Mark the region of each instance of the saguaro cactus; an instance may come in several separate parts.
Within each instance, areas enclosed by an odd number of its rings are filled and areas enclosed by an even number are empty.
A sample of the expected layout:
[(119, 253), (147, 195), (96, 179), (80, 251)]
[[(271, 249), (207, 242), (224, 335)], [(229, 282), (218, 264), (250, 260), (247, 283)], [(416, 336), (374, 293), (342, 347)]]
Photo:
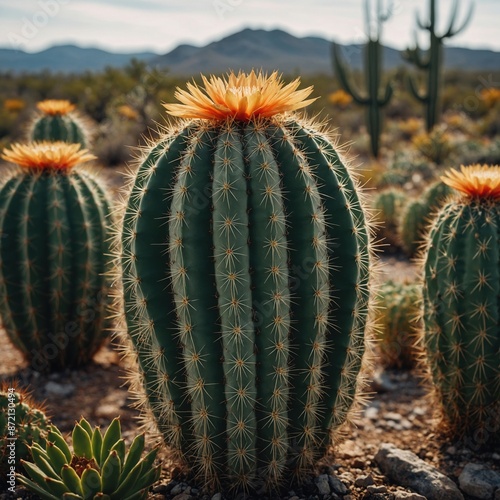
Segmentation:
[(441, 71), (443, 63), (443, 44), (445, 39), (453, 37), (465, 29), (472, 16), (473, 3), (471, 3), (469, 11), (462, 24), (457, 26), (458, 2), (454, 3), (448, 25), (448, 29), (440, 35), (437, 32), (437, 24), (436, 1), (430, 0), (429, 5), (429, 21), (423, 22), (417, 14), (417, 24), (420, 29), (429, 31), (430, 43), (426, 58), (422, 53), (416, 41), (415, 46), (403, 52), (403, 57), (418, 68), (427, 72), (427, 90), (423, 93), (420, 92), (417, 85), (410, 75), (408, 79), (410, 89), (415, 98), (425, 105), (426, 113), (426, 127), (428, 131), (432, 130), (438, 119), (440, 111), (440, 99)]
[(49, 141), (54, 142), (61, 141), (71, 143), (78, 143), (83, 147), (88, 147), (88, 133), (84, 122), (81, 117), (75, 113), (75, 106), (66, 100), (57, 100), (52, 99), (38, 102), (37, 106), (39, 113), (32, 123), (29, 136), (31, 141)]
[(340, 54), (339, 47), (334, 43), (332, 47), (333, 63), (335, 72), (343, 89), (350, 94), (356, 103), (367, 107), (367, 126), (371, 143), (371, 151), (374, 157), (378, 157), (380, 137), (382, 126), (382, 119), (381, 108), (388, 104), (393, 94), (393, 89), (390, 82), (386, 83), (385, 91), (382, 96), (379, 90), (382, 78), (382, 47), (380, 42), (382, 27), (382, 23), (388, 19), (390, 15), (391, 7), (384, 13), (381, 6), (381, 1), (377, 0), (377, 18), (374, 29), (371, 19), (369, 2), (366, 0), (365, 4), (366, 22), (366, 29), (368, 36), (368, 40), (365, 50), (365, 69), (366, 91), (364, 96), (357, 91), (354, 86), (350, 83), (345, 65)]
[(429, 234), (424, 260), (424, 296), (425, 346), (432, 376), (445, 421), (456, 436), (471, 438), (474, 445), (494, 442), (500, 438), (500, 301), (499, 231), (500, 223), (500, 167), (477, 166), (463, 167), (461, 171), (452, 170), (442, 177), (443, 181), (464, 194), (447, 203), (437, 215)]
[(288, 113), (307, 105), (311, 88), (297, 91), (298, 79), (284, 87), (277, 75), (251, 74), (230, 74), (228, 79), (204, 78), (204, 89), (188, 83), (188, 91), (178, 90), (176, 96), (183, 103), (165, 105), (171, 114), (187, 119), (178, 129), (172, 129), (149, 151), (136, 175), (124, 218), (123, 233), (123, 275), (126, 321), (140, 367), (149, 406), (167, 443), (175, 448), (205, 484), (225, 483), (232, 487), (246, 489), (263, 482), (275, 488), (290, 469), (301, 476), (322, 455), (348, 418), (355, 403), (367, 329), (370, 274), (370, 249), (368, 229), (357, 186), (335, 144), (312, 123)]
[(107, 287), (108, 278), (102, 275), (111, 267), (108, 214), (110, 205), (101, 182), (90, 172), (76, 165), (94, 158), (77, 144), (43, 142), (24, 145), (15, 144), (3, 152), (2, 158), (17, 165), (9, 174), (4, 176), (0, 191), (0, 312), (7, 334), (35, 369), (43, 371), (79, 366), (87, 363), (100, 346), (106, 336), (108, 310)]

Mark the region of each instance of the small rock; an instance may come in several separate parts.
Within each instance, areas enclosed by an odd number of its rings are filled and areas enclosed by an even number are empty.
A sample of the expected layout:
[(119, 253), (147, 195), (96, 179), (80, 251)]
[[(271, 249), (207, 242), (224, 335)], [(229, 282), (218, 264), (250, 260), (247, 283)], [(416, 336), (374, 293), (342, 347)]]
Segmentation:
[(492, 470), (480, 464), (468, 463), (464, 468), (458, 479), (461, 491), (475, 498), (487, 500), (493, 499), (495, 489), (500, 488), (500, 473)]
[(329, 483), (329, 476), (326, 474), (322, 474), (315, 479), (316, 486), (318, 491), (321, 495), (326, 495), (330, 494), (331, 490)]
[(179, 494), (175, 496), (174, 496), (172, 500), (189, 500), (191, 499), (191, 495), (188, 493), (183, 492)]
[(374, 484), (373, 476), (369, 475), (363, 475), (356, 478), (355, 483), (354, 481), (355, 486), (360, 487), (366, 488), (366, 487)]
[(185, 486), (181, 483), (180, 483), (176, 485), (172, 489), (170, 493), (171, 493), (171, 495), (175, 496), (179, 494), (183, 491), (184, 487)]
[(153, 493), (157, 494), (161, 494), (165, 495), (168, 491), (168, 489), (166, 485), (162, 484), (162, 485), (155, 486), (152, 491)]
[(119, 414), (119, 407), (116, 406), (111, 404), (104, 404), (98, 406), (95, 411), (95, 415), (96, 417), (105, 418), (113, 418)]
[(219, 491), (218, 493), (215, 493), (211, 498), (211, 500), (220, 500), (222, 499), (222, 495)]
[(69, 383), (67, 384), (62, 384), (50, 381), (45, 384), (45, 390), (47, 393), (62, 397), (68, 397), (73, 394), (75, 390), (75, 386)]
[(413, 452), (399, 449), (391, 443), (383, 443), (380, 447), (375, 457), (375, 460), (381, 470), (386, 476), (397, 484), (413, 489), (418, 493), (424, 496), (429, 500), (464, 500), (463, 495), (452, 480), (438, 471), (436, 468), (428, 464), (417, 456)]
[(366, 408), (364, 412), (364, 416), (368, 419), (373, 420), (377, 420), (379, 417), (379, 410), (377, 407), (373, 406), (370, 406)]
[(329, 485), (331, 490), (332, 491), (337, 494), (341, 495), (345, 495), (347, 493), (347, 489), (346, 487), (340, 479), (333, 475), (329, 475), (328, 478)]
[(376, 392), (381, 393), (389, 392), (395, 390), (396, 386), (393, 384), (388, 375), (385, 371), (377, 371), (373, 376), (370, 389)]
[(416, 493), (399, 490), (395, 492), (394, 493), (394, 500), (426, 500), (426, 497)]
[(449, 446), (446, 450), (446, 452), (450, 455), (454, 455), (458, 452), (457, 451), (456, 447), (452, 446)]
[(387, 412), (383, 415), (386, 420), (390, 420), (392, 421), (399, 422), (404, 418), (399, 413), (393, 412)]
[(387, 487), (383, 485), (370, 485), (367, 487), (367, 491), (372, 494), (380, 494), (387, 493)]
[(366, 466), (366, 461), (360, 458), (355, 458), (352, 463), (352, 467), (355, 468), (360, 469), (364, 469)]
[(495, 452), (495, 453), (492, 454), (492, 459), (496, 460), (500, 460), (500, 454)]

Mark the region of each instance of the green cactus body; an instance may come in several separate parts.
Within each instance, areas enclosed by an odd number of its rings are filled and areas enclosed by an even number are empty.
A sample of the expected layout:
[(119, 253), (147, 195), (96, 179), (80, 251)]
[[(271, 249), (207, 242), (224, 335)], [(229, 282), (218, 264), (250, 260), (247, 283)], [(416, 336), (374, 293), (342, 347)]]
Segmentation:
[[(22, 391), (5, 386), (0, 389), (0, 473), (3, 481), (7, 478), (6, 474), (11, 471), (13, 466), (17, 471), (21, 459), (28, 460), (31, 456), (29, 448), (35, 442), (43, 445), (44, 441), (44, 436), (49, 426), (49, 420), (42, 408), (36, 404)], [(6, 485), (0, 483), (0, 488)]]
[(408, 77), (409, 88), (414, 97), (425, 105), (426, 127), (429, 132), (438, 121), (440, 112), (441, 90), (441, 72), (443, 64), (443, 48), (444, 40), (455, 36), (465, 29), (472, 16), (473, 2), (468, 13), (461, 25), (457, 27), (458, 1), (453, 5), (447, 30), (440, 35), (437, 34), (437, 9), (435, 0), (429, 0), (429, 20), (425, 23), (417, 16), (417, 25), (421, 29), (429, 32), (429, 41), (430, 45), (428, 50), (427, 57), (424, 57), (417, 43), (411, 48), (403, 52), (403, 57), (409, 62), (413, 64), (419, 69), (427, 72), (427, 83), (425, 93), (420, 92), (417, 85), (411, 76)]
[(375, 217), (377, 224), (378, 235), (383, 241), (383, 243), (388, 243), (393, 247), (397, 248), (399, 244), (398, 229), (402, 211), (407, 200), (407, 196), (403, 190), (396, 188), (389, 188), (377, 194), (373, 201), (373, 208), (375, 212)]
[(414, 257), (419, 249), (423, 245), (425, 231), (434, 214), (451, 194), (453, 190), (441, 181), (437, 181), (426, 189), (419, 198), (413, 200), (408, 203), (402, 213), (399, 231), (402, 247), (408, 256)]
[(473, 196), (456, 198), (445, 205), (438, 214), (429, 233), (424, 260), (424, 295), (425, 347), (432, 376), (445, 419), (456, 436), (469, 438), (472, 445), (498, 442), (500, 437), (500, 336), (498, 324), (500, 315), (500, 253), (499, 246), (500, 206), (497, 198)]
[(358, 193), (346, 167), (327, 138), (305, 122), (292, 118), (279, 120), (272, 117), (243, 120), (192, 120), (181, 130), (170, 134), (150, 152), (137, 173), (124, 219), (122, 260), (127, 328), (138, 358), (150, 408), (167, 444), (176, 448), (205, 484), (223, 483), (245, 489), (263, 482), (276, 488), (289, 468), (303, 474), (324, 453), (354, 404), (367, 324), (369, 261), (368, 231)]
[(415, 366), (419, 354), (416, 337), (417, 324), (422, 298), (421, 285), (414, 283), (398, 283), (390, 280), (380, 286), (377, 319), (379, 340), (378, 344), (382, 363), (391, 368), (410, 369)]
[(110, 211), (110, 205), (102, 185), (93, 174), (81, 168), (64, 169), (19, 167), (13, 171), (0, 189), (0, 280), (1, 292), (0, 311), (7, 334), (14, 344), (19, 348), (35, 370), (49, 371), (78, 366), (88, 363), (108, 334), (109, 321), (108, 278), (103, 275), (111, 269), (110, 244), (110, 223), (107, 219)]
[(83, 121), (74, 111), (74, 106), (67, 101), (57, 100), (40, 101), (37, 105), (40, 113), (34, 121), (31, 127), (29, 141), (44, 141), (55, 142), (60, 141), (70, 143), (79, 143), (82, 148), (89, 146), (88, 134)]
[(381, 37), (382, 25), (390, 16), (390, 8), (383, 14), (379, 0), (377, 4), (377, 17), (374, 24), (371, 20), (369, 0), (366, 0), (365, 5), (366, 28), (368, 36), (368, 40), (364, 55), (365, 63), (366, 95), (361, 95), (350, 82), (347, 74), (347, 70), (340, 54), (339, 47), (334, 43), (332, 49), (333, 67), (342, 87), (353, 99), (359, 105), (366, 106), (366, 122), (368, 131), (370, 135), (371, 152), (374, 157), (378, 157), (379, 151), (380, 136), (382, 131), (382, 116), (381, 109), (389, 103), (393, 93), (392, 83), (387, 83), (383, 92), (379, 90), (382, 77), (382, 46), (380, 41)]

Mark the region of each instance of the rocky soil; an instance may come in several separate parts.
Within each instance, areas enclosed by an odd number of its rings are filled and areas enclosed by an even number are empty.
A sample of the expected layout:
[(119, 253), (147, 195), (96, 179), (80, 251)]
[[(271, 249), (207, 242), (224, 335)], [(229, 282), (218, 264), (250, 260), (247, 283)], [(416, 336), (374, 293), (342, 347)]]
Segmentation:
[[(345, 439), (318, 467), (317, 474), (301, 486), (291, 485), (272, 498), (294, 500), (311, 499), (423, 500), (500, 499), (500, 449), (479, 453), (472, 443), (455, 443), (448, 441), (436, 431), (433, 409), (415, 373), (398, 371), (382, 371), (376, 367), (371, 388), (372, 394), (370, 401)], [(75, 421), (83, 415), (94, 425), (106, 426), (115, 416), (120, 415), (125, 438), (130, 442), (139, 429), (138, 412), (130, 406), (133, 402), (124, 380), (125, 374), (117, 348), (110, 343), (96, 356), (95, 362), (83, 370), (47, 375), (41, 375), (29, 369), (9, 342), (4, 332), (0, 330), (0, 381), (8, 381), (12, 386), (28, 388), (38, 401), (44, 401), (47, 411), (63, 433), (71, 431)], [(168, 452), (163, 452), (163, 477), (154, 487), (149, 498), (157, 500), (166, 499), (187, 500), (199, 498), (205, 500), (225, 500), (224, 492), (207, 495), (203, 490), (203, 485), (196, 485), (180, 474), (176, 464), (170, 458)], [(414, 276), (414, 269), (404, 261), (392, 258), (384, 261), (384, 273), (394, 279), (403, 279)], [(19, 488), (16, 495), (0, 493), (0, 500), (19, 498), (37, 498)], [(259, 493), (258, 498), (264, 500), (269, 497)]]

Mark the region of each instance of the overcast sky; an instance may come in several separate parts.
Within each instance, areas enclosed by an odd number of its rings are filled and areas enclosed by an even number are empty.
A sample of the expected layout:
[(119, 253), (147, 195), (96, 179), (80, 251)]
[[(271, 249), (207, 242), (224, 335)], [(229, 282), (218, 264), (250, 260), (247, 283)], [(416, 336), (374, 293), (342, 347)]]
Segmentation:
[[(19, 48), (33, 53), (53, 45), (71, 43), (86, 47), (97, 47), (120, 52), (150, 50), (160, 53), (168, 52), (181, 43), (202, 45), (238, 31), (245, 27), (270, 29), (281, 28), (297, 36), (317, 35), (342, 42), (362, 42), (364, 38), (363, 0), (0, 0), (0, 47)], [(452, 45), (500, 50), (500, 0), (475, 0), (474, 17), (464, 32), (447, 42)], [(383, 42), (396, 48), (404, 48), (412, 41), (415, 25), (415, 15), (418, 10), (425, 20), (429, 0), (393, 0), (393, 16), (384, 26)], [(440, 13), (439, 18), (441, 29), (445, 28), (454, 0), (439, 0)], [(460, 0), (459, 19), (463, 19), (472, 0)], [(381, 0), (386, 6), (387, 0)]]

